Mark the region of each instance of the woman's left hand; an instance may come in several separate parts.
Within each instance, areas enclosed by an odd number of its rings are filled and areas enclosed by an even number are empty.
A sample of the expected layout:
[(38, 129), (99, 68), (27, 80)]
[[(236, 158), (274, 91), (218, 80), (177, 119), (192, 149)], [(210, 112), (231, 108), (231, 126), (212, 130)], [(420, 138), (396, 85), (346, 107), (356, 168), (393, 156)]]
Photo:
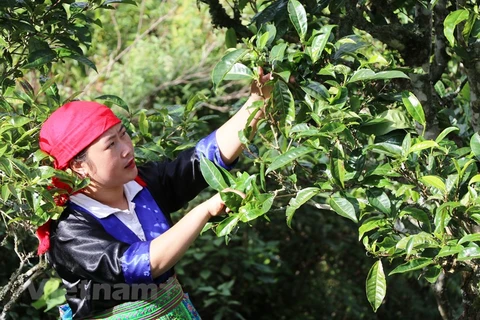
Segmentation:
[(273, 79), (272, 73), (264, 74), (263, 68), (259, 67), (258, 68), (258, 72), (259, 76), (258, 80), (253, 81), (251, 85), (251, 94), (260, 96), (266, 99), (270, 98), (273, 88), (270, 84), (266, 84)]

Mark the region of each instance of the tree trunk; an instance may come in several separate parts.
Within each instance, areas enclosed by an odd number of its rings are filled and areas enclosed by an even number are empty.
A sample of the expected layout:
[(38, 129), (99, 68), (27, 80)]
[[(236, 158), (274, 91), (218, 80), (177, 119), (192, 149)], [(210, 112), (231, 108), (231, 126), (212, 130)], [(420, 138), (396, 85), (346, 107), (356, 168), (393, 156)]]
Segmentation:
[[(465, 23), (463, 22), (459, 24), (459, 28), (456, 34), (456, 40), (462, 47), (466, 48), (466, 52), (468, 57), (463, 59), (463, 63), (465, 68), (468, 79), (468, 82), (470, 86), (470, 97), (471, 119), (470, 123), (474, 131), (477, 132), (480, 130), (480, 115), (479, 117), (480, 109), (480, 62), (477, 60), (480, 53), (480, 44), (476, 42), (469, 44), (468, 39), (464, 39), (463, 32)], [(466, 5), (466, 0), (457, 0), (457, 9), (464, 9)]]
[(445, 284), (447, 278), (443, 270), (435, 283), (432, 287), (435, 298), (437, 302), (439, 312), (443, 320), (452, 320), (452, 313), (450, 304), (447, 295)]
[(480, 129), (479, 112), (480, 114), (480, 63), (477, 58), (480, 53), (480, 44), (474, 43), (467, 48), (467, 52), (469, 56), (469, 59), (465, 59), (464, 63), (470, 86), (470, 104), (472, 112), (472, 119), (471, 124), (474, 130), (474, 131), (478, 132)]
[(480, 275), (477, 267), (476, 270), (466, 271), (462, 274), (463, 278), (462, 289), (462, 298), (463, 310), (462, 314), (459, 318), (459, 320), (480, 320), (480, 299), (479, 292), (480, 294), (479, 285)]

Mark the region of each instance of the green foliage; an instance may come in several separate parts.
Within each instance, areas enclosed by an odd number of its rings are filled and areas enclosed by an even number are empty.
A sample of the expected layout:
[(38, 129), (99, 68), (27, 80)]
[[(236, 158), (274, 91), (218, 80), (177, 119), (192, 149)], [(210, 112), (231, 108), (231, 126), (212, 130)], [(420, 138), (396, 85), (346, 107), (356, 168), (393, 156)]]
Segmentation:
[[(313, 18), (318, 11), (308, 9), (308, 4), (291, 1), (273, 3), (256, 17), (257, 26), (252, 37), (243, 41), (243, 45), (227, 53), (213, 69), (215, 87), (227, 78), (235, 65), (247, 66), (254, 75), (257, 65), (273, 73), (273, 97), (264, 105), (267, 115), (259, 130), (260, 139), (255, 143), (262, 146), (253, 162), (259, 169), (252, 179), (252, 188), (265, 188), (257, 181), (266, 181), (266, 192), (273, 197), (273, 211), (284, 209), (288, 226), (296, 224), (295, 211), (302, 205), (309, 204), (319, 208), (326, 208), (359, 224), (360, 239), (369, 255), (388, 261), (394, 268), (388, 273), (389, 277), (401, 273), (413, 273), (420, 270), (427, 281), (435, 282), (441, 273), (448, 277), (448, 273), (477, 269), (478, 242), (458, 243), (464, 236), (473, 237), (478, 229), (477, 211), (479, 186), (474, 178), (478, 172), (478, 133), (473, 136), (469, 145), (460, 146), (448, 138), (449, 134), (459, 130), (454, 126), (447, 127), (433, 138), (426, 137), (430, 125), (421, 102), (413, 92), (404, 90), (402, 86), (409, 77), (391, 61), (390, 65), (369, 62), (390, 60), (368, 43), (373, 42), (367, 33), (359, 31), (336, 40), (332, 32), (333, 26), (323, 23), (320, 16)], [(376, 312), (386, 295), (386, 279), (381, 260), (376, 260), (367, 277), (367, 297)], [(445, 20), (445, 35), (453, 46), (455, 28), (470, 17), (467, 8), (451, 13)], [(423, 127), (418, 133), (415, 121)]]
[[(15, 79), (23, 77), (24, 73), (31, 69), (39, 69), (46, 75), (53, 64), (66, 59), (73, 59), (94, 69), (95, 65), (85, 56), (81, 46), (90, 46), (91, 40), (90, 25), (100, 23), (88, 15), (89, 11), (101, 8), (111, 8), (112, 1), (92, 1), (77, 3), (62, 3), (51, 1), (43, 1), (39, 3), (32, 1), (17, 2), (13, 1), (6, 1), (1, 5), (2, 15), (7, 18), (2, 20), (1, 44), (3, 48), (0, 62), (2, 66), (2, 74), (0, 78), (1, 89), (4, 94), (8, 88), (15, 85)], [(34, 89), (25, 81), (23, 87), (32, 94)], [(120, 0), (115, 2), (133, 3), (132, 1)]]
[(41, 298), (33, 303), (31, 305), (37, 309), (42, 309), (46, 307), (45, 312), (57, 306), (66, 302), (65, 296), (66, 292), (65, 288), (60, 288), (61, 283), (62, 283), (61, 279), (55, 278), (50, 278), (45, 284), (43, 288), (43, 294)]
[(454, 33), (456, 28), (458, 24), (468, 19), (469, 17), (469, 11), (465, 9), (461, 9), (450, 13), (446, 18), (444, 22), (445, 27), (444, 28), (444, 32), (445, 36), (449, 42), (450, 46), (454, 46), (455, 42)]

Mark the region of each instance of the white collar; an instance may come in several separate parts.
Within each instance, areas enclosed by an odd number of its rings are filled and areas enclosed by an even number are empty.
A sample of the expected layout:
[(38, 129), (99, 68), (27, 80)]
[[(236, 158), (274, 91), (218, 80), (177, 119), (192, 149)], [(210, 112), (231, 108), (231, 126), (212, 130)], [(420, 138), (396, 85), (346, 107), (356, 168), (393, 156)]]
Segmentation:
[[(75, 204), (78, 205), (87, 210), (95, 216), (100, 219), (105, 218), (112, 214), (116, 213), (120, 211), (126, 212), (130, 212), (132, 210), (122, 210), (118, 208), (114, 208), (103, 204), (86, 195), (82, 193), (78, 193), (70, 196), (70, 200)], [(132, 200), (143, 188), (140, 184), (133, 180), (123, 185), (125, 196), (129, 204), (129, 209), (134, 209), (134, 204)]]

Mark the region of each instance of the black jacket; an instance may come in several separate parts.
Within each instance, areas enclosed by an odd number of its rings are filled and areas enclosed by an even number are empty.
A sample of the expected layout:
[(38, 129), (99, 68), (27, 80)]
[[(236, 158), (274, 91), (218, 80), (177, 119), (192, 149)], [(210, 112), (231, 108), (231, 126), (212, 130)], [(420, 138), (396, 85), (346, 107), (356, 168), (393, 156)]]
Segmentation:
[[(102, 294), (92, 297), (92, 286), (100, 284), (112, 285), (119, 284), (126, 284), (122, 269), (121, 258), (130, 245), (118, 240), (107, 232), (95, 217), (85, 211), (74, 209), (72, 205), (67, 205), (60, 218), (51, 224), (50, 248), (47, 254), (48, 260), (63, 280), (67, 293), (67, 301), (72, 310), (74, 319), (79, 319), (110, 308), (118, 304), (129, 300), (108, 299)], [(155, 201), (168, 220), (172, 224), (170, 214), (184, 206), (207, 186), (200, 170), (199, 161), (193, 148), (184, 151), (173, 161), (147, 163), (139, 168), (139, 176), (146, 184)]]

